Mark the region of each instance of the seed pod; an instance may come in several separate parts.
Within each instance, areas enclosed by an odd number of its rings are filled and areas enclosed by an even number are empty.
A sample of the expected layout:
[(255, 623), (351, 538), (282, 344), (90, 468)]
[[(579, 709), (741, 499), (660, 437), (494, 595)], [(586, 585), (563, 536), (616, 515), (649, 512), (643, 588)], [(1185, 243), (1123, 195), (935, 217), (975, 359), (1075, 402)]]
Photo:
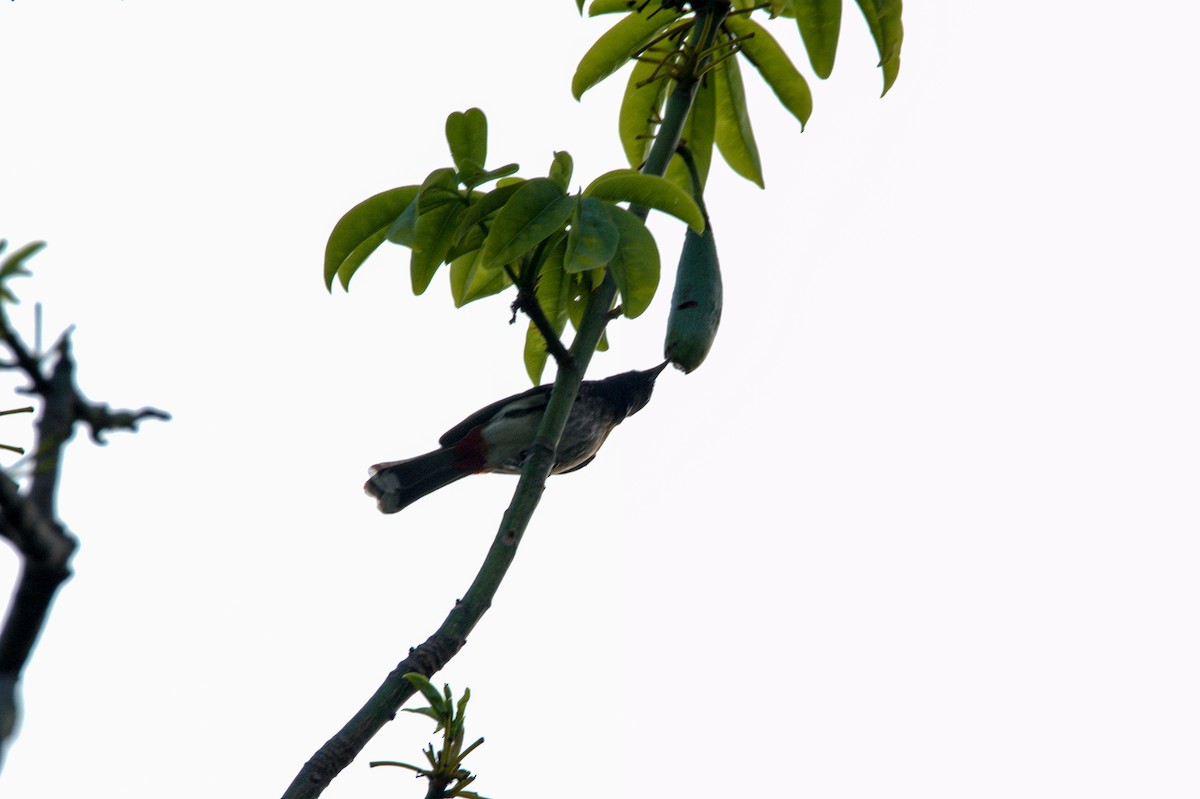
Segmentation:
[(701, 235), (688, 227), (677, 271), (663, 354), (678, 368), (689, 374), (702, 363), (710, 350), (718, 329), (722, 307), (722, 283), (716, 246), (710, 221), (706, 219), (706, 227)]

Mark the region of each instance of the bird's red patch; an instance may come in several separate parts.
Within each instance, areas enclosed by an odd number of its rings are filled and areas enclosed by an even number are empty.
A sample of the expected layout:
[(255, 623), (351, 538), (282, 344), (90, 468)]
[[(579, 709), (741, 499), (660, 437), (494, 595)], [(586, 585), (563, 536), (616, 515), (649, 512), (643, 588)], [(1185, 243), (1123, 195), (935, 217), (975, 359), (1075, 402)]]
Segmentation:
[(467, 473), (479, 473), (485, 471), (486, 460), (485, 455), (485, 445), (480, 426), (475, 426), (453, 445), (452, 450), (455, 456), (454, 467)]

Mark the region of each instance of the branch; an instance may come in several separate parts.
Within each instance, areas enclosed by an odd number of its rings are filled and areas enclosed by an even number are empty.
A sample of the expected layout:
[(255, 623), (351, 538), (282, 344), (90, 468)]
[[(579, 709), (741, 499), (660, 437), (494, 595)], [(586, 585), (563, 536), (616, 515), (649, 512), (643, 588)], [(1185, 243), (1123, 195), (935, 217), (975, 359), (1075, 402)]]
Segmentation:
[(549, 321), (536, 297), (536, 293), (531, 287), (520, 281), (510, 266), (506, 265), (504, 269), (518, 290), (518, 294), (512, 305), (515, 320), (516, 310), (526, 314), (542, 336), (546, 344), (547, 350), (554, 358), (560, 370), (569, 368), (571, 357), (561, 340), (558, 332)]
[[(554, 463), (557, 446), (587, 368), (609, 318), (617, 290), (610, 270), (605, 277), (591, 295), (569, 352), (555, 354), (561, 364), (533, 446), (529, 449), (515, 493), (481, 568), (465, 595), (448, 614), (441, 627), (393, 670), (359, 712), (304, 765), (284, 794), (284, 799), (307, 799), (316, 798), (416, 690), (402, 675), (412, 671), (428, 677), (440, 669), (465, 645), (467, 637), (489, 608), (537, 506)], [(698, 9), (685, 57), (686, 74), (680, 76), (667, 102), (662, 123), (642, 171), (662, 177), (677, 148), (708, 53), (729, 7), (729, 3), (713, 3), (714, 8)], [(525, 309), (546, 339), (549, 348), (558, 335), (549, 336), (536, 319), (540, 309), (535, 299)], [(644, 221), (650, 209), (637, 207), (629, 209)]]
[(77, 546), (77, 540), (56, 523), (44, 516), (30, 500), (20, 494), (16, 484), (4, 474), (0, 476), (0, 529), (16, 546), (22, 557), (22, 570), (0, 636), (0, 763), (3, 750), (15, 730), (19, 716), (18, 689), (21, 674), (43, 627), (58, 589), (71, 575), (69, 561)]
[(93, 439), (102, 444), (104, 432), (114, 429), (134, 429), (142, 418), (170, 419), (168, 414), (150, 407), (138, 411), (114, 410), (104, 404), (87, 402), (75, 384), (69, 336), (65, 334), (54, 348), (55, 362), (48, 375), (43, 370), (43, 358), (33, 355), (12, 327), (0, 302), (0, 339), (13, 356), (7, 367), (22, 370), (31, 382), (27, 392), (41, 396), (42, 412), (35, 424), (34, 468), (30, 488), (24, 494), (10, 477), (0, 474), (0, 534), (12, 542), (22, 558), (21, 574), (0, 633), (0, 748), (9, 741), (17, 720), (17, 693), (20, 677), (43, 627), (59, 587), (71, 576), (70, 561), (78, 543), (57, 518), (55, 497), (63, 449), (73, 435), (76, 423), (87, 424)]
[(140, 421), (144, 419), (154, 419), (164, 421), (170, 421), (170, 414), (157, 409), (148, 407), (136, 411), (124, 410), (114, 410), (105, 404), (82, 403), (77, 409), (78, 419), (89, 426), (90, 436), (95, 443), (102, 445), (107, 443), (103, 433), (109, 430), (125, 430), (136, 432)]

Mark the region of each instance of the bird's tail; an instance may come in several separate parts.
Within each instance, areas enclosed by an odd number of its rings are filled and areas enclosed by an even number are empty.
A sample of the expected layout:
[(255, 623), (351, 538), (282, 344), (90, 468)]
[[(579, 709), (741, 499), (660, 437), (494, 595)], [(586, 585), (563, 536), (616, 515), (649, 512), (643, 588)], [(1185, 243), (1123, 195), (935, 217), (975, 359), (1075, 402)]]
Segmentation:
[(460, 458), (452, 448), (444, 448), (406, 460), (380, 463), (370, 467), (371, 476), (364, 486), (365, 492), (378, 500), (379, 511), (387, 514), (395, 513), (422, 497), (472, 473), (469, 469), (464, 469)]

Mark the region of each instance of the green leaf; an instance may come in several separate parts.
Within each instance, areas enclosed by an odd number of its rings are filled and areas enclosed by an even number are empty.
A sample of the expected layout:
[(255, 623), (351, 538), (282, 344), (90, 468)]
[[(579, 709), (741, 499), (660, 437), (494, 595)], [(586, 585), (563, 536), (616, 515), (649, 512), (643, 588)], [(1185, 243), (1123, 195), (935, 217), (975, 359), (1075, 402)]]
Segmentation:
[[(27, 276), (31, 274), (30, 270), (25, 266), (25, 262), (47, 245), (43, 241), (34, 241), (15, 250), (6, 257), (0, 265), (0, 301), (17, 304), (18, 300), (16, 296), (8, 287), (6, 282), (8, 278), (19, 276)], [(0, 239), (0, 254), (7, 246), (7, 241)]]
[(566, 312), (571, 286), (571, 277), (565, 273), (564, 266), (566, 247), (566, 239), (559, 239), (548, 251), (541, 267), (535, 289), (535, 295), (544, 313), (556, 331), (561, 333), (566, 324)]
[(478, 272), (478, 262), (481, 251), (477, 249), (458, 256), (451, 261), (449, 275), (449, 282), (452, 298), (456, 308), (460, 308), (467, 303), (466, 294), (468, 289), (474, 281), (475, 276)]
[(781, 16), (789, 17), (794, 15), (791, 11), (792, 0), (758, 0), (732, 0), (731, 4), (734, 9), (748, 11), (766, 9), (771, 19)]
[(471, 108), (464, 112), (453, 112), (447, 117), (445, 131), (452, 157), (460, 175), (471, 175), (481, 172), (486, 161), (487, 145), (487, 122), (484, 114), (479, 108)]
[[(46, 242), (40, 241), (33, 241), (11, 252), (0, 264), (0, 280), (17, 275), (31, 275), (24, 263), (46, 246)], [(6, 248), (7, 242), (0, 239), (0, 254)]]
[(585, 54), (579, 63), (572, 80), (572, 94), (578, 101), (584, 92), (618, 70), (655, 38), (657, 34), (677, 19), (681, 13), (676, 9), (664, 9), (655, 5), (628, 14), (600, 37)]
[(394, 221), (415, 199), (420, 190), (420, 186), (405, 186), (379, 193), (359, 203), (342, 216), (333, 228), (326, 246), (324, 265), (324, 276), (327, 289), (331, 291), (334, 278), (339, 278), (344, 288), (348, 288), (351, 277), (364, 261), (385, 239), (388, 230)]
[(412, 251), (410, 262), (411, 277), (414, 294), (420, 295), (427, 289), (438, 268), (443, 262), (455, 242), (455, 235), (465, 210), (464, 204), (442, 204), (429, 211), (421, 213), (417, 220), (413, 236)]
[(486, 232), (481, 224), (467, 230), (464, 236), (458, 234), (464, 230), (460, 222), (459, 231), (455, 235), (455, 243), (445, 257), (445, 262), (450, 262), (465, 254), (475, 252), (480, 250), (486, 237)]
[(542, 376), (548, 359), (546, 342), (534, 323), (530, 321), (527, 327), (526, 336), (523, 351), (523, 359), (527, 373), (533, 385), (540, 385)]
[(461, 240), (476, 225), (484, 221), (487, 217), (496, 212), (507, 203), (525, 181), (519, 180), (496, 188), (484, 195), (469, 206), (460, 223), (460, 227), (456, 234), (456, 239)]
[[(695, 94), (692, 106), (680, 141), (689, 148), (697, 167), (703, 184), (706, 180), (711, 166), (716, 114), (714, 80), (708, 79), (702, 82)], [(693, 190), (691, 178), (682, 158), (677, 155), (671, 159), (665, 177), (690, 195)]]
[(471, 302), (502, 292), (512, 284), (505, 270), (485, 271), (479, 268), (481, 257), (481, 250), (475, 250), (455, 258), (450, 265), (450, 284), (452, 296), (456, 307), (461, 307)]
[(664, 178), (653, 175), (646, 175), (631, 169), (617, 169), (604, 174), (595, 179), (583, 192), (584, 196), (616, 202), (626, 201), (634, 205), (652, 208), (665, 212), (685, 222), (699, 233), (704, 229), (704, 217), (690, 194)]
[(465, 185), (468, 190), (473, 190), (477, 187), (485, 183), (503, 178), (516, 173), (519, 169), (519, 165), (515, 163), (511, 163), (490, 171), (481, 171), (466, 178), (460, 175), (461, 182)]
[[(578, 330), (583, 318), (588, 300), (591, 294), (600, 284), (604, 277), (606, 270), (600, 269), (566, 276), (568, 285), (567, 298), (567, 317), (574, 329)], [(604, 351), (608, 349), (607, 335), (603, 332), (596, 348), (597, 351)]]
[(607, 209), (620, 234), (620, 243), (615, 255), (608, 265), (622, 299), (622, 309), (625, 316), (632, 319), (644, 312), (654, 297), (660, 278), (660, 258), (654, 238), (641, 220), (628, 211), (608, 204)]
[[(618, 122), (619, 137), (627, 159), (632, 168), (640, 168), (646, 158), (660, 115), (669, 80), (665, 77), (666, 71), (651, 61), (636, 61), (632, 69), (621, 104)], [(647, 83), (657, 70), (665, 76)]]
[(886, 94), (897, 78), (900, 65), (900, 54), (903, 37), (902, 17), (902, 0), (856, 0), (866, 20), (880, 56), (879, 64), (883, 73), (884, 86), (882, 94)]
[(741, 40), (742, 53), (754, 66), (787, 110), (799, 120), (803, 129), (812, 112), (813, 102), (811, 92), (806, 81), (793, 64), (777, 41), (760, 25), (747, 17), (729, 17), (726, 24)]
[(791, 0), (792, 6), (800, 33), (814, 71), (820, 78), (825, 79), (829, 77), (833, 69), (839, 36), (842, 13), (842, 0)]
[(483, 299), (487, 296), (493, 296), (512, 286), (508, 273), (502, 269), (498, 269), (491, 272), (479, 271), (477, 275), (492, 275), (491, 280), (481, 284), (477, 282), (467, 289), (467, 302), (472, 302)]
[(422, 184), (417, 199), (416, 211), (418, 215), (444, 204), (463, 199), (458, 190), (458, 177), (456, 171), (450, 168), (439, 168), (430, 173)]
[(569, 284), (567, 310), (567, 316), (573, 328), (577, 331), (581, 323), (586, 306), (587, 298), (592, 290), (589, 277), (590, 273), (579, 273), (566, 276)]
[[(689, 120), (686, 142), (697, 165), (702, 181), (706, 182), (711, 163), (716, 121), (716, 93), (713, 81), (704, 81), (695, 94)], [(691, 185), (689, 180), (687, 191), (691, 192)]]
[(386, 232), (386, 239), (393, 243), (411, 248), (416, 224), (418, 203), (415, 198), (393, 222)]
[(470, 690), (468, 686), (464, 691), (463, 695), (457, 704), (456, 721), (460, 728), (460, 730), (465, 719), (465, 709), (470, 697)]
[(593, 197), (578, 197), (567, 239), (563, 269), (569, 273), (592, 270), (603, 266), (609, 262), (615, 254), (620, 240), (620, 234), (608, 211), (608, 204)]
[[(439, 726), (442, 724), (442, 717), (435, 709), (428, 707), (420, 708), (401, 708), (403, 711), (426, 716), (438, 722)], [(406, 767), (420, 771), (415, 767), (410, 765)], [(403, 766), (407, 764), (396, 763)]]
[(760, 158), (751, 126), (742, 79), (736, 58), (727, 58), (708, 74), (714, 78), (716, 102), (715, 142), (725, 160), (735, 172), (753, 182), (760, 187), (764, 187)]
[(442, 695), (430, 682), (425, 676), (415, 672), (408, 672), (403, 677), (430, 703), (431, 709), (443, 716), (449, 715), (450, 709)]
[(530, 320), (527, 329), (523, 352), (523, 358), (527, 374), (530, 378), (533, 385), (540, 385), (545, 366), (548, 360), (547, 344), (544, 338), (534, 323)]
[(495, 269), (515, 261), (562, 227), (570, 216), (574, 205), (555, 182), (547, 178), (535, 178), (525, 182), (497, 214), (483, 247), (482, 269)]
[(605, 14), (631, 11), (638, 4), (639, 0), (595, 0), (588, 8), (588, 16), (591, 17)]
[(554, 156), (549, 172), (549, 178), (560, 186), (564, 192), (569, 191), (571, 178), (573, 173), (573, 160), (568, 151), (555, 151)]

